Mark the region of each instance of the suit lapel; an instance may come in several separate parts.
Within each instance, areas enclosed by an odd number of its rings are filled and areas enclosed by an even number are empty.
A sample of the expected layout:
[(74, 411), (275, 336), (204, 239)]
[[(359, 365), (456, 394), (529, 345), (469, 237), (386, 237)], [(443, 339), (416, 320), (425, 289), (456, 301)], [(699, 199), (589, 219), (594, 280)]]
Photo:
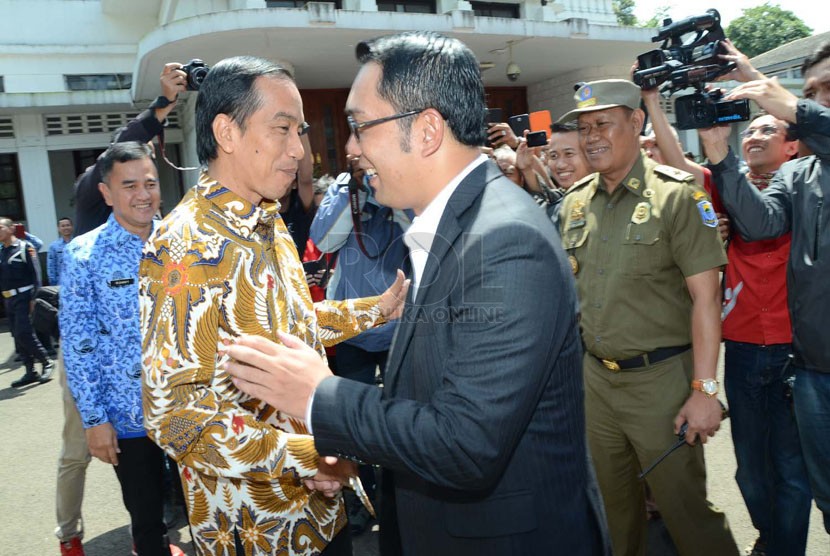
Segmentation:
[[(436, 281), (440, 267), (448, 256), (460, 256), (460, 252), (450, 249), (462, 232), (461, 217), (482, 193), (486, 184), (502, 174), (498, 167), (488, 160), (474, 169), (460, 184), (449, 200), (439, 223), (417, 294), (413, 298), (413, 288), (409, 291), (402, 319), (396, 330), (390, 350), (390, 354), (385, 375), (385, 391), (389, 394), (394, 394), (396, 390), (398, 375), (419, 319), (423, 321), (431, 318), (429, 312), (430, 300), (435, 298), (435, 291), (431, 291), (429, 286)], [(439, 300), (449, 292), (438, 292)]]

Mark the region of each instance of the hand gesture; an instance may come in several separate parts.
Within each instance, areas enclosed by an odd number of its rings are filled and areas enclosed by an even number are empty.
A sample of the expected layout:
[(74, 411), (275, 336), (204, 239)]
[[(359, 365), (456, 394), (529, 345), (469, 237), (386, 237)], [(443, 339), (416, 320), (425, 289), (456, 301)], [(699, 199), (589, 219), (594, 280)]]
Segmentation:
[(529, 148), (527, 145), (526, 138), (529, 131), (525, 130), (523, 138), (519, 139), (517, 148), (516, 149), (516, 168), (520, 171), (531, 169), (532, 167), (533, 158), (540, 148), (540, 147)]
[(497, 123), (491, 124), (487, 132), (490, 143), (495, 147), (505, 144), (509, 146), (515, 150), (518, 146), (518, 139), (515, 135), (510, 127), (507, 123), (501, 122)]
[(721, 59), (736, 63), (736, 68), (729, 73), (716, 79), (716, 81), (737, 80), (735, 81), (746, 82), (765, 78), (765, 76), (751, 65), (747, 56), (738, 50), (729, 39), (720, 42), (728, 53), (719, 55)]
[(728, 125), (718, 125), (713, 127), (700, 129), (698, 131), (700, 139), (707, 157), (712, 164), (716, 164), (720, 162), (727, 156), (729, 147), (728, 144), (728, 139), (731, 133), (731, 127)]
[(379, 307), (382, 315), (387, 321), (399, 318), (402, 314), (411, 280), (405, 278), (404, 272), (398, 268), (395, 282), (380, 296)]
[(253, 397), (263, 401), (289, 415), (296, 418), (304, 419), (310, 397), (320, 382), (333, 374), (319, 354), (300, 339), (280, 331), (279, 336), (282, 345), (260, 336), (241, 336), (233, 343), (228, 343), (220, 356), (227, 354), (229, 359), (223, 364), (223, 369), (230, 375), (235, 386)]
[(776, 118), (792, 123), (796, 123), (796, 113), (798, 98), (780, 84), (777, 77), (764, 78), (744, 83), (729, 92), (724, 98), (725, 100), (746, 99), (753, 100), (764, 110)]
[(177, 99), (177, 95), (182, 92), (186, 91), (187, 81), (187, 76), (185, 72), (180, 69), (184, 66), (179, 63), (166, 63), (160, 77), (160, 81), (162, 93), (171, 103), (175, 103)]
[(313, 477), (308, 479), (304, 479), (304, 483), (307, 488), (312, 491), (320, 491), (325, 496), (331, 498), (341, 491), (344, 486), (349, 484), (349, 478), (357, 475), (358, 472), (356, 464), (350, 461), (329, 457), (324, 458), (320, 458), (318, 462), (318, 473)]
[(722, 408), (717, 398), (713, 396), (709, 397), (695, 389), (687, 400), (674, 420), (674, 429), (676, 435), (684, 423), (689, 423), (685, 438), (688, 445), (694, 445), (698, 439), (705, 444), (709, 437), (713, 437), (720, 427), (722, 416)]

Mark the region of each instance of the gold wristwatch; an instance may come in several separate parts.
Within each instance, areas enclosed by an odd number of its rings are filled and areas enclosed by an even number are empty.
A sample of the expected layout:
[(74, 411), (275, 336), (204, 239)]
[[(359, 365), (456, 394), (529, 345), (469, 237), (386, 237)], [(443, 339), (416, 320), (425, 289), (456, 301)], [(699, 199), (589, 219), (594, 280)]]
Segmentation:
[(691, 389), (704, 393), (708, 397), (713, 397), (717, 395), (719, 391), (719, 382), (714, 379), (696, 379), (691, 382)]

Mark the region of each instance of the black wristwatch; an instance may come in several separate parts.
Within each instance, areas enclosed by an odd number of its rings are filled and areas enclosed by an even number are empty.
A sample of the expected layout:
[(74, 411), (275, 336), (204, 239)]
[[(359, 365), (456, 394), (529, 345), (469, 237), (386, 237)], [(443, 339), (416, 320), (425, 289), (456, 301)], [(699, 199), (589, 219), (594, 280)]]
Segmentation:
[(170, 100), (166, 97), (162, 95), (156, 98), (147, 108), (154, 109), (161, 109), (165, 108), (174, 102)]

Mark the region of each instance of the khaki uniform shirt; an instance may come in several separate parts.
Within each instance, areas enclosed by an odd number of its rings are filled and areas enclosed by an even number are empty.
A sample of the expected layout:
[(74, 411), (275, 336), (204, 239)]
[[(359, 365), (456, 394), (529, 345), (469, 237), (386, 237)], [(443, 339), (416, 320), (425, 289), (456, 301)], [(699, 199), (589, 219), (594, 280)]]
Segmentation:
[(318, 555), (346, 522), (341, 496), (331, 499), (305, 488), (300, 479), (315, 475), (318, 456), (304, 422), (285, 416), (262, 401), (239, 392), (221, 367), (218, 353), (223, 341), (246, 333), (277, 340), (278, 330), (297, 336), (325, 357), (323, 346), (336, 343), (383, 322), (376, 298), (312, 303), (294, 242), (279, 216), (276, 203), (251, 204), (203, 173), (199, 182), (167, 216), (145, 246), (140, 269), (140, 299), (143, 346), (143, 408), (146, 428), (151, 438), (179, 463), (192, 534), (199, 554), (205, 556), (233, 553), (235, 528), (248, 555), (294, 554), (307, 556)]
[(573, 186), (563, 200), (559, 215), (562, 242), (574, 269), (581, 309), (582, 336), (587, 351), (600, 358), (618, 360), (629, 358), (661, 348), (691, 344), (691, 300), (684, 278), (724, 265), (727, 261), (717, 228), (717, 217), (705, 192), (694, 184), (692, 175), (669, 166), (658, 165), (642, 154), (630, 172), (612, 194), (607, 193), (602, 176), (597, 173), (587, 177)]

